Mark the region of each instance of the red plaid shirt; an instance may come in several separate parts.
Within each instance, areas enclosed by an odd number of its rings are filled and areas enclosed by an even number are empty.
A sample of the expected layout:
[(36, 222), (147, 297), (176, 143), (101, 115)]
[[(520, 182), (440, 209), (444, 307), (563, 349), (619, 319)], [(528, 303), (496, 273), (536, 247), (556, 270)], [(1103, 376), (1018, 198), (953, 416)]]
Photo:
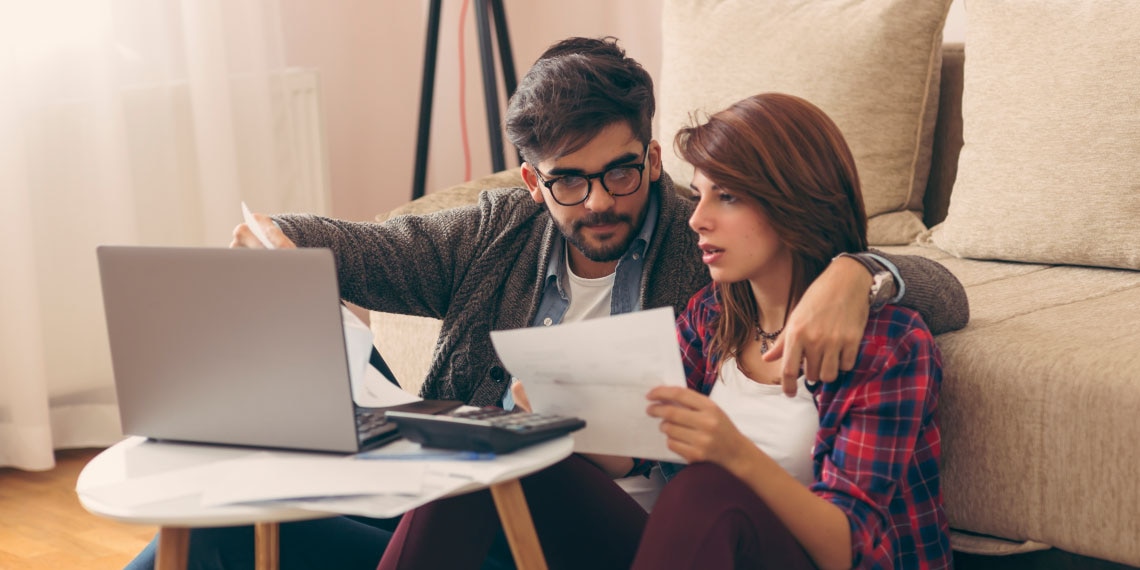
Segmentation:
[[(810, 490), (843, 510), (848, 517), (852, 541), (852, 566), (858, 568), (942, 569), (952, 567), (948, 521), (943, 508), (939, 479), (940, 445), (937, 405), (941, 374), (941, 357), (930, 332), (916, 311), (890, 305), (870, 316), (854, 370), (842, 373), (836, 382), (810, 385), (819, 410), (820, 424), (813, 451), (815, 481)], [(696, 293), (676, 322), (689, 387), (708, 396), (718, 376), (718, 366), (707, 350), (720, 309), (713, 284)]]

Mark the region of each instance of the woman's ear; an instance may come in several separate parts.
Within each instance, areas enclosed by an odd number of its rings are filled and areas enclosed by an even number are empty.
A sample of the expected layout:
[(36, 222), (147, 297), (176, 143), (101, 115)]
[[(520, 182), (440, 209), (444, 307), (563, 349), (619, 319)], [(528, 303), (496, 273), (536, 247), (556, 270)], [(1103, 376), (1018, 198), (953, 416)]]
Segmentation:
[(541, 191), (540, 183), (534, 170), (528, 163), (524, 162), (520, 165), (520, 170), (522, 178), (535, 203), (544, 203), (544, 196)]

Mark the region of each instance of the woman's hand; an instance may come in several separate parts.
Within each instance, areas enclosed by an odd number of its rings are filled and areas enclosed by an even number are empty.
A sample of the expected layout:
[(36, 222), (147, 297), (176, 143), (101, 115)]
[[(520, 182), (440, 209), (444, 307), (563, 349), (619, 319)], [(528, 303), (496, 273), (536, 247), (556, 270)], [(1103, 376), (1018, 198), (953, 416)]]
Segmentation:
[(870, 273), (857, 261), (843, 256), (832, 262), (807, 289), (787, 319), (782, 336), (763, 357), (768, 363), (780, 358), (784, 393), (793, 397), (797, 390), (797, 381), (802, 369), (807, 381), (833, 382), (841, 371), (849, 371), (854, 367), (858, 354), (859, 345), (868, 321), (869, 309), (868, 293), (871, 283)]
[(689, 463), (704, 461), (715, 463), (734, 473), (750, 450), (757, 450), (750, 440), (743, 436), (727, 416), (711, 399), (700, 393), (683, 387), (659, 386), (649, 392), (646, 398), (654, 402), (647, 408), (648, 415), (662, 419), (660, 429), (668, 438), (667, 444), (669, 449), (677, 453)]

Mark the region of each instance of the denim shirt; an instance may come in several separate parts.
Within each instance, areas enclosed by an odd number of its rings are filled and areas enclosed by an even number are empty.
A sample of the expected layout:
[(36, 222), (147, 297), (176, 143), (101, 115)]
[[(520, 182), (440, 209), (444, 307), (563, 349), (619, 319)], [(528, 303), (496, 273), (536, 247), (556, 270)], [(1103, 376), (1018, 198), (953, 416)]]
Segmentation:
[[(659, 209), (659, 200), (656, 192), (650, 192), (646, 214), (641, 229), (618, 262), (611, 298), (611, 316), (641, 310), (640, 292), (645, 260), (644, 255), (657, 224)], [(547, 268), (543, 294), (531, 326), (552, 326), (561, 323), (570, 303), (567, 287), (566, 241), (560, 232), (556, 234)], [(503, 397), (503, 409), (513, 409), (514, 405), (512, 394), (509, 389)]]

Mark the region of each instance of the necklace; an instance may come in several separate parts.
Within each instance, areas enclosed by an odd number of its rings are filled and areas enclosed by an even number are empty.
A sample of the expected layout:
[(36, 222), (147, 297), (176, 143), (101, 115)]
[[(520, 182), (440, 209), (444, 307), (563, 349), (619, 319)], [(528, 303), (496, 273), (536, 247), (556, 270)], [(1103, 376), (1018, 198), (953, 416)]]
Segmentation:
[(782, 332), (784, 327), (782, 327), (775, 332), (769, 333), (763, 330), (758, 322), (754, 323), (755, 335), (755, 340), (761, 342), (761, 355), (765, 354), (769, 349), (769, 342), (774, 343), (778, 337)]

